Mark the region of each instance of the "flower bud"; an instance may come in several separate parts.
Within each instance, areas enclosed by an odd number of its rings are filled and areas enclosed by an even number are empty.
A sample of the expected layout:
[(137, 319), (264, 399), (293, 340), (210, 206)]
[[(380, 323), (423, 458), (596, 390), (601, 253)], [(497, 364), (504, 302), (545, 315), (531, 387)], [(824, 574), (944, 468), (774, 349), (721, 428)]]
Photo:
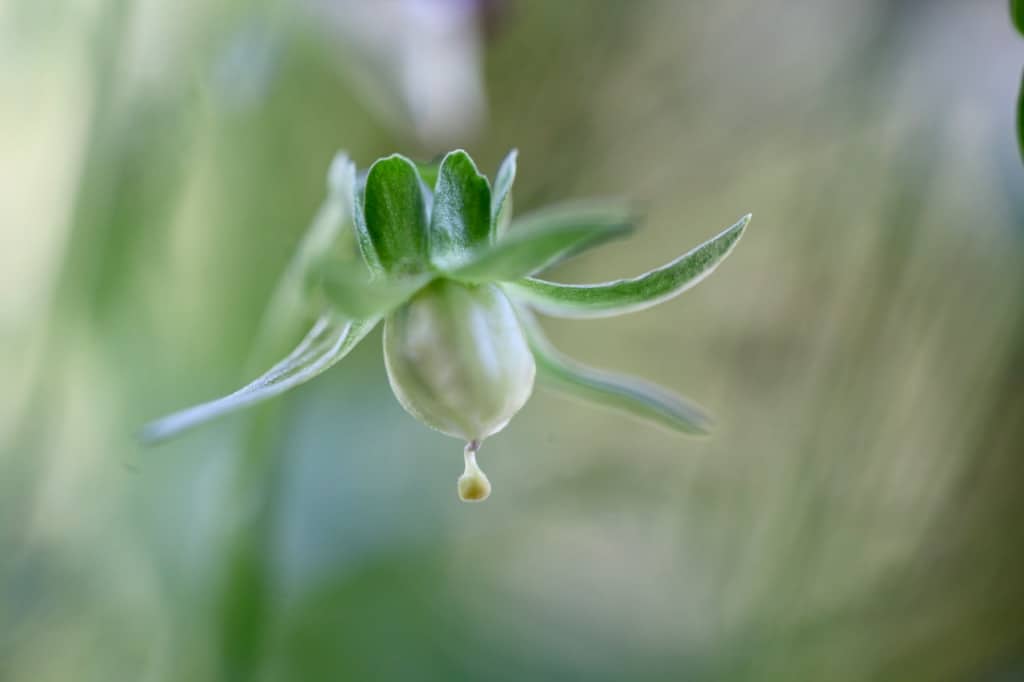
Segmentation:
[(425, 424), (448, 435), (479, 444), (486, 437), (500, 431), (521, 408), (532, 392), (536, 365), (512, 306), (502, 290), (493, 285), (467, 285), (443, 279), (430, 284), (387, 318), (384, 329), (384, 355), (389, 379), (395, 395), (406, 410)]

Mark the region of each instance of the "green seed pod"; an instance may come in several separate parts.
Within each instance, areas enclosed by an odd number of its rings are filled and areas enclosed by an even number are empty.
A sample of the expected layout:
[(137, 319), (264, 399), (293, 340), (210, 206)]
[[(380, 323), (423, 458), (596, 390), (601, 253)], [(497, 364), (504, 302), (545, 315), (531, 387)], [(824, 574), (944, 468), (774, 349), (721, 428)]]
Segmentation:
[(384, 355), (389, 379), (395, 395), (406, 410), (425, 424), (448, 435), (470, 442), (478, 442), (502, 429), (521, 408), (531, 394), (535, 376), (535, 363), (514, 310), (503, 292), (494, 285), (466, 285), (448, 280), (438, 280), (425, 288), (386, 319), (384, 330)]

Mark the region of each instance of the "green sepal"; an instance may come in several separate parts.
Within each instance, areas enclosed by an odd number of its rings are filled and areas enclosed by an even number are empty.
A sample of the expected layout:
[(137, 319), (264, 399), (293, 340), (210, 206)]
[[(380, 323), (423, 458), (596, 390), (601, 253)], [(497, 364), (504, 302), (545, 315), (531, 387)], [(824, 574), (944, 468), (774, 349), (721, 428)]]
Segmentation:
[(1010, 0), (1010, 10), (1011, 18), (1015, 26), (1020, 33), (1024, 35), (1024, 0)]
[(634, 214), (626, 207), (620, 204), (590, 202), (569, 204), (540, 211), (516, 221), (513, 229), (497, 243), (472, 253), (469, 261), (450, 271), (449, 276), (464, 282), (511, 281), (542, 270), (573, 255), (610, 239), (623, 236), (631, 231), (635, 222)]
[(595, 369), (584, 365), (564, 355), (551, 344), (532, 315), (527, 311), (519, 309), (520, 319), (535, 360), (538, 383), (585, 402), (598, 404), (625, 412), (674, 431), (694, 435), (707, 435), (711, 426), (711, 420), (707, 412), (697, 405), (668, 389), (635, 377)]
[(300, 318), (312, 319), (306, 299), (306, 281), (311, 270), (326, 257), (342, 262), (359, 263), (359, 252), (353, 227), (356, 175), (355, 165), (343, 151), (335, 155), (328, 172), (327, 195), (311, 224), (299, 242), (296, 251), (279, 280), (265, 312), (261, 326), (261, 333), (275, 335), (284, 331)]
[(321, 316), (306, 336), (290, 354), (253, 382), (227, 396), (191, 407), (156, 420), (145, 426), (140, 435), (143, 440), (150, 443), (161, 441), (216, 418), (253, 405), (278, 395), (312, 379), (328, 369), (346, 356), (376, 325), (380, 318), (355, 321), (343, 321), (331, 316)]
[(511, 149), (500, 165), (495, 178), (491, 202), (491, 220), (492, 228), (495, 238), (500, 237), (510, 222), (511, 210), (511, 190), (516, 176), (518, 149)]
[(468, 251), (488, 244), (492, 241), (490, 210), (490, 188), (487, 178), (479, 173), (473, 161), (465, 151), (457, 150), (447, 154), (442, 161), (435, 186), (429, 231), (430, 257), (433, 263), (439, 267), (444, 267), (464, 260)]
[(429, 263), (428, 220), (427, 202), (424, 193), (424, 185), (414, 164), (405, 157), (396, 154), (377, 160), (368, 171), (362, 202), (363, 226), (380, 268), (389, 273), (412, 273), (424, 271)]
[(353, 189), (353, 223), (357, 246), (363, 261), (369, 270), (375, 274), (383, 274), (384, 270), (375, 249), (367, 227), (364, 208), (365, 198), (365, 192), (368, 170), (357, 173)]
[(330, 309), (335, 315), (347, 319), (361, 319), (373, 316), (382, 316), (408, 299), (436, 277), (433, 273), (424, 273), (390, 277), (369, 275), (360, 267), (354, 267), (342, 262), (324, 261), (312, 270), (307, 281), (307, 293), (314, 304)]
[(750, 213), (735, 224), (701, 245), (663, 266), (637, 277), (598, 284), (578, 285), (561, 284), (533, 278), (526, 278), (504, 285), (509, 294), (519, 301), (527, 303), (539, 312), (552, 316), (572, 318), (588, 318), (618, 315), (648, 308), (675, 297), (702, 281), (730, 254), (743, 234), (751, 218)]

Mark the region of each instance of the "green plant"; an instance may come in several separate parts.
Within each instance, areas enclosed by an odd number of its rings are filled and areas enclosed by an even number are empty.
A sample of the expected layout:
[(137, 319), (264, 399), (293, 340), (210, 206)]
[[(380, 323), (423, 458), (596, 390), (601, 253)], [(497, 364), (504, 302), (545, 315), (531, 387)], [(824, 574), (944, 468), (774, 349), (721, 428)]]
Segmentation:
[(338, 154), (329, 173), (329, 200), (300, 247), (270, 307), (270, 324), (305, 307), (318, 319), (297, 348), (258, 379), (232, 394), (159, 419), (144, 428), (144, 438), (154, 442), (229, 412), (260, 402), (308, 381), (338, 362), (380, 322), (384, 321), (384, 353), (390, 384), (405, 410), (427, 425), (465, 442), (465, 471), (457, 487), (463, 500), (483, 500), (491, 486), (475, 462), (480, 442), (501, 430), (531, 396), (535, 375), (552, 387), (579, 398), (619, 408), (673, 430), (694, 434), (706, 433), (709, 422), (704, 410), (674, 393), (638, 379), (593, 369), (565, 357), (549, 343), (530, 311), (562, 317), (583, 318), (616, 315), (650, 307), (678, 295), (707, 277), (737, 244), (750, 219), (750, 214), (712, 239), (663, 266), (635, 278), (590, 285), (557, 284), (532, 275), (587, 248), (628, 233), (636, 221), (631, 209), (612, 202), (567, 203), (512, 221), (510, 193), (516, 171), (515, 150), (501, 164), (492, 187), (466, 152), (456, 149), (435, 165), (418, 165), (398, 154), (377, 160), (363, 176), (345, 155)]

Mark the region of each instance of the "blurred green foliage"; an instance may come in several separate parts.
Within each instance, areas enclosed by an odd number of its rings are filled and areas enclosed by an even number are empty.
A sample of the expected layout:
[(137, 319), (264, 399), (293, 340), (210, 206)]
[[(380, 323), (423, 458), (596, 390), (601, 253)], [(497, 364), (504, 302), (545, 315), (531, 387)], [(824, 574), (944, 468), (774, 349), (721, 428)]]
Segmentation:
[[(1017, 102), (1017, 128), (1018, 144), (1020, 145), (1022, 161), (1024, 159), (1024, 74), (1022, 74), (1022, 82), (1020, 91)], [(1024, 34), (1024, 3), (1020, 0), (1010, 0), (1010, 14), (1014, 25), (1021, 34)]]
[[(513, 0), (478, 4), (291, 0), (268, 3), (10, 0), (0, 7), (0, 185), (0, 532), (0, 680), (634, 679), (641, 680), (1003, 680), (1024, 670), (1024, 497), (1020, 492), (1024, 430), (1024, 176), (1012, 135), (1020, 48), (1002, 1), (773, 0), (720, 3)], [(150, 417), (218, 394), (253, 375), (253, 348), (266, 300), (324, 195), (324, 170), (343, 147), (362, 165), (396, 150), (424, 160), (464, 145), (490, 174), (510, 146), (520, 150), (516, 213), (561, 199), (615, 194), (647, 204), (647, 225), (611, 265), (601, 250), (558, 268), (559, 280), (580, 282), (641, 273), (752, 209), (759, 222), (715, 277), (657, 312), (583, 323), (544, 323), (554, 339), (586, 360), (685, 388), (717, 415), (715, 437), (689, 441), (540, 392), (482, 455), (487, 472), (502, 483), (486, 506), (461, 506), (452, 491), (461, 449), (406, 417), (387, 387), (376, 336), (330, 372), (254, 415), (240, 415), (153, 451), (138, 446), (134, 431)], [(449, 11), (454, 6), (486, 8), (484, 25)], [(473, 84), (485, 83), (486, 116)]]

